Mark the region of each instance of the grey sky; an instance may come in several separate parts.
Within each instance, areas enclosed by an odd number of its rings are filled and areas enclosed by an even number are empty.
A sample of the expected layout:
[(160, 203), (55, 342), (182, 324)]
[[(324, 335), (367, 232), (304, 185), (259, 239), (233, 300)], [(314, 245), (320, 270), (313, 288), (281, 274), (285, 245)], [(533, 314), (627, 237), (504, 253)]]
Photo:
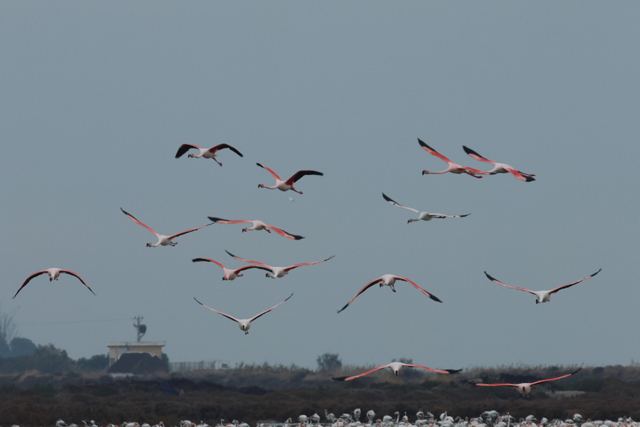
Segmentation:
[[(134, 339), (133, 321), (39, 325), (29, 323), (132, 318), (141, 314), (149, 328), (145, 340), (167, 340), (166, 351), (173, 361), (218, 360), (281, 363), (314, 367), (317, 354), (336, 351), (346, 364), (384, 364), (403, 356), (434, 369), (503, 364), (626, 364), (640, 356), (637, 336), (638, 192), (637, 162), (640, 156), (639, 3), (630, 1), (504, 2), (409, 1), (405, 2), (84, 2), (7, 2), (0, 3), (1, 159), (2, 311), (15, 311), (22, 336), (63, 348), (74, 358), (106, 352), (105, 342)], [(505, 175), (478, 178), (450, 175), (421, 176), (422, 169), (441, 170), (446, 164), (419, 148), (418, 136), (454, 162), (485, 170), (490, 167), (466, 156), (461, 145), (536, 176), (537, 181), (527, 184)], [(120, 206), (160, 233), (169, 234), (208, 223), (207, 216), (259, 220), (307, 238), (298, 242), (262, 232), (241, 233), (240, 225), (214, 225), (179, 238), (177, 247), (145, 248), (154, 236), (121, 214)], [(190, 262), (195, 257), (213, 258), (228, 267), (241, 267), (224, 249), (242, 257), (281, 266), (336, 257), (326, 263), (297, 269), (283, 279), (271, 280), (255, 269), (234, 282), (222, 282), (222, 270), (211, 264)], [(256, 161), (287, 177), (299, 169), (317, 169), (326, 175), (302, 178), (296, 186), (304, 195), (258, 189), (258, 183), (274, 183)], [(366, 291), (345, 312), (335, 314), (367, 282), (388, 273), (407, 277), (444, 301), (436, 304), (405, 283)], [(553, 296), (550, 303), (536, 305), (534, 296), (490, 283), (483, 271), (510, 285), (546, 290), (591, 274), (603, 267), (599, 276)], [(213, 160), (173, 158), (182, 142), (208, 147), (225, 141), (244, 153), (243, 159), (227, 150), (220, 153), (221, 168)], [(10, 298), (28, 275), (53, 266), (78, 272), (96, 293), (95, 297), (70, 275), (50, 284), (44, 276), (34, 280), (14, 301)], [(293, 294), (289, 301), (255, 322), (246, 337), (234, 323), (201, 307), (192, 299), (237, 317), (250, 317)], [(385, 203), (382, 192), (405, 206), (470, 217), (406, 224), (412, 214)]]

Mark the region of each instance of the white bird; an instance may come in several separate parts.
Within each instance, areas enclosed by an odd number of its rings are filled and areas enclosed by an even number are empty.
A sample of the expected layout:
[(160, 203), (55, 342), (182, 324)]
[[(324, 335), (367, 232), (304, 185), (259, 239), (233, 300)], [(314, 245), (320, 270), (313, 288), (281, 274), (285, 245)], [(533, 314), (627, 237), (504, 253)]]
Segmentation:
[(191, 154), (188, 155), (189, 158), (201, 158), (212, 159), (217, 162), (221, 166), (223, 165), (216, 159), (217, 151), (224, 149), (229, 149), (241, 157), (244, 157), (239, 151), (230, 145), (223, 143), (210, 148), (200, 148), (199, 146), (191, 144), (182, 144), (179, 148), (174, 158), (179, 158), (189, 150), (192, 149), (196, 149), (200, 151), (199, 155)]
[(385, 286), (390, 286), (393, 292), (396, 292), (394, 285), (397, 280), (405, 281), (409, 283), (417, 289), (426, 296), (435, 301), (441, 303), (442, 301), (435, 296), (429, 293), (410, 280), (404, 277), (397, 276), (389, 274), (385, 274), (379, 278), (374, 280), (370, 282), (361, 289), (342, 309), (338, 310), (338, 314), (339, 313), (344, 310), (360, 295), (365, 291), (379, 282), (380, 287)]
[(68, 274), (73, 276), (77, 278), (95, 295), (95, 294), (92, 290), (84, 281), (79, 275), (71, 271), (57, 268), (49, 268), (49, 269), (36, 272), (27, 277), (23, 283), (13, 297), (14, 299), (20, 291), (34, 278), (40, 275), (44, 274), (48, 274), (50, 281), (54, 280), (58, 280), (60, 274)]
[(406, 209), (418, 213), (418, 219), (408, 219), (407, 223), (423, 220), (425, 221), (429, 221), (434, 218), (461, 218), (467, 216), (471, 214), (457, 215), (452, 215), (436, 213), (421, 212), (415, 209), (401, 205), (390, 198), (383, 193), (382, 194), (384, 199), (393, 205), (401, 208)]
[(506, 164), (492, 161), (485, 158), (473, 150), (465, 146), (463, 146), (464, 151), (471, 157), (479, 161), (493, 164), (494, 168), (487, 172), (492, 175), (500, 173), (511, 173), (515, 177), (520, 180), (527, 182), (535, 181), (534, 177), (535, 175), (522, 172), (515, 169), (511, 166)]
[(296, 240), (300, 240), (304, 238), (303, 236), (295, 235), (287, 232), (281, 229), (268, 225), (261, 221), (257, 220), (228, 220), (215, 217), (209, 217), (207, 218), (215, 223), (226, 224), (247, 223), (251, 223), (253, 227), (247, 228), (243, 228), (241, 232), (245, 232), (255, 230), (264, 230), (270, 233), (273, 231), (280, 235), (289, 239)]
[(559, 286), (551, 290), (534, 291), (524, 288), (507, 285), (499, 281), (491, 276), (485, 271), (485, 275), (493, 282), (505, 287), (519, 290), (528, 292), (536, 296), (536, 304), (548, 302), (550, 300), (550, 296), (560, 290), (568, 288), (592, 277), (599, 273), (602, 269), (600, 268), (598, 271), (589, 276), (574, 282)]
[(272, 175), (275, 180), (275, 186), (267, 186), (264, 184), (259, 184), (257, 188), (276, 189), (284, 192), (285, 191), (291, 190), (300, 194), (304, 194), (300, 191), (296, 190), (292, 185), (304, 176), (309, 175), (316, 175), (323, 176), (323, 173), (321, 172), (310, 170), (299, 170), (288, 179), (286, 181), (282, 181), (278, 175), (275, 172), (259, 163), (255, 163), (260, 167), (264, 168), (266, 170)]
[(539, 384), (558, 380), (566, 378), (575, 374), (583, 368), (579, 368), (579, 369), (571, 373), (558, 377), (545, 379), (537, 381), (530, 383), (520, 383), (516, 384), (506, 383), (496, 383), (494, 384), (476, 383), (475, 386), (488, 387), (505, 386), (517, 388), (523, 397), (530, 393), (532, 387)]
[(430, 154), (434, 156), (439, 158), (447, 163), (448, 167), (444, 170), (435, 172), (427, 170), (423, 170), (422, 175), (429, 174), (443, 174), (448, 172), (456, 174), (460, 174), (465, 173), (476, 178), (482, 178), (481, 176), (477, 176), (478, 174), (483, 175), (488, 175), (489, 173), (478, 170), (473, 168), (465, 167), (461, 166), (450, 161), (449, 159), (442, 155), (418, 138), (419, 143), (422, 148)]
[(312, 265), (325, 262), (333, 258), (334, 258), (335, 254), (326, 259), (321, 261), (295, 264), (287, 267), (273, 267), (261, 262), (247, 260), (234, 255), (229, 252), (225, 250), (227, 253), (235, 259), (240, 260), (244, 262), (253, 264), (257, 267), (270, 272), (266, 274), (266, 277), (274, 278), (280, 278), (285, 276), (292, 270), (296, 268), (301, 266)]
[(249, 319), (238, 319), (234, 317), (212, 308), (205, 305), (199, 301), (194, 297), (194, 300), (206, 308), (220, 314), (225, 317), (238, 323), (241, 330), (245, 332), (245, 335), (249, 333), (248, 331), (250, 328), (252, 322), (285, 302), (290, 299), (293, 294), (293, 292), (288, 298), (276, 305), (256, 315)]
[(374, 368), (357, 375), (345, 377), (332, 377), (333, 380), (340, 381), (350, 381), (357, 378), (364, 376), (372, 372), (380, 370), (385, 368), (389, 368), (397, 377), (404, 367), (417, 368), (439, 373), (444, 374), (451, 374), (456, 373), (461, 371), (459, 370), (440, 370), (434, 369), (419, 365), (403, 363), (399, 362), (392, 362), (392, 363)]
[(245, 270), (254, 268), (263, 270), (270, 271), (270, 270), (264, 267), (257, 265), (251, 265), (243, 267), (236, 269), (228, 269), (218, 262), (211, 259), (203, 258), (196, 258), (191, 261), (194, 262), (209, 262), (213, 263), (217, 265), (223, 269), (224, 273), (222, 280), (226, 280), (230, 281), (234, 280), (238, 277), (244, 276), (240, 272)]
[(208, 226), (212, 224), (209, 224), (184, 231), (168, 236), (159, 234), (149, 227), (138, 220), (132, 215), (125, 211), (121, 208), (122, 212), (136, 223), (141, 226), (145, 228), (154, 234), (158, 240), (158, 242), (154, 244), (149, 242), (145, 245), (148, 247), (169, 246), (173, 246), (177, 245), (177, 242), (173, 242), (172, 239), (185, 234), (189, 233)]

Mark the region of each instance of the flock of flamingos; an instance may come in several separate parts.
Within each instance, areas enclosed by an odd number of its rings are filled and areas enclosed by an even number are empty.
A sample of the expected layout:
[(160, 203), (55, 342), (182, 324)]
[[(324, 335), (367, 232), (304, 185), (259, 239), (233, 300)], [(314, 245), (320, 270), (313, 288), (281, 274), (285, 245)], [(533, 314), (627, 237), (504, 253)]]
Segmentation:
[[(535, 181), (534, 175), (520, 171), (507, 164), (495, 162), (484, 157), (464, 145), (463, 150), (474, 160), (493, 165), (492, 170), (484, 171), (454, 163), (418, 138), (419, 146), (428, 153), (444, 161), (447, 165), (446, 169), (439, 171), (422, 170), (422, 175), (451, 173), (456, 174), (466, 174), (477, 179), (487, 175), (510, 174), (517, 179), (527, 183)], [(147, 247), (174, 246), (178, 243), (173, 240), (181, 236), (191, 233), (214, 224), (246, 224), (242, 231), (264, 230), (268, 233), (272, 232), (288, 239), (299, 240), (305, 237), (290, 233), (280, 228), (255, 220), (230, 220), (214, 217), (208, 217), (211, 223), (169, 235), (160, 234), (125, 210), (121, 208), (124, 215), (153, 234), (158, 241), (147, 243)], [(231, 257), (248, 264), (235, 270), (224, 267), (222, 263), (209, 258), (195, 258), (192, 262), (210, 262), (221, 268), (224, 273), (222, 280), (233, 280), (243, 276), (244, 271), (252, 269), (264, 270), (269, 278), (280, 278), (299, 267), (322, 263), (331, 260), (333, 256), (320, 261), (296, 264), (285, 267), (274, 267), (258, 261), (247, 260), (227, 252)], [(408, 278), (389, 274), (385, 274), (362, 287), (338, 312), (345, 310), (364, 292), (372, 288), (377, 284), (381, 287), (388, 286), (394, 293), (397, 280), (407, 282), (418, 291), (435, 302), (442, 302), (439, 298), (419, 286)], [(299, 170), (286, 180), (282, 180), (273, 170), (257, 162), (257, 166), (266, 170), (275, 180), (274, 185), (270, 186), (260, 183), (257, 187), (285, 192), (290, 191), (303, 194), (293, 186), (304, 176), (323, 176), (322, 172), (311, 170)], [(198, 158), (211, 159), (222, 166), (217, 157), (221, 150), (227, 149), (241, 157), (242, 153), (229, 144), (220, 144), (210, 148), (201, 148), (192, 144), (182, 144), (174, 157), (179, 158), (191, 150), (197, 150), (188, 155), (189, 158)], [(569, 288), (598, 274), (601, 269), (582, 279), (558, 286), (550, 290), (532, 290), (505, 284), (485, 272), (488, 279), (501, 286), (531, 293), (536, 297), (536, 304), (549, 302), (551, 295), (561, 290)], [(460, 371), (450, 369), (444, 370), (434, 369), (421, 365), (393, 362), (353, 376), (333, 378), (338, 381), (350, 381), (388, 367), (396, 376), (405, 368), (416, 368), (443, 374), (452, 374)], [(418, 218), (408, 219), (408, 223), (447, 218), (463, 218), (470, 214), (454, 215), (424, 212), (399, 204), (383, 193), (383, 199), (394, 206), (416, 213)], [(578, 371), (529, 383), (512, 384), (508, 383), (487, 384), (478, 382), (475, 386), (488, 387), (506, 386), (514, 388), (525, 397), (538, 384), (565, 379)], [(77, 274), (69, 270), (57, 268), (50, 268), (30, 274), (15, 293), (14, 299), (31, 280), (41, 275), (47, 274), (50, 281), (59, 279), (61, 273), (74, 276), (93, 293), (88, 284)], [(237, 323), (241, 330), (248, 334), (252, 322), (273, 310), (291, 298), (292, 293), (288, 298), (248, 319), (240, 319), (205, 305), (194, 298), (200, 305)], [(390, 420), (382, 420), (380, 425), (388, 426)], [(400, 425), (398, 420), (394, 425)]]

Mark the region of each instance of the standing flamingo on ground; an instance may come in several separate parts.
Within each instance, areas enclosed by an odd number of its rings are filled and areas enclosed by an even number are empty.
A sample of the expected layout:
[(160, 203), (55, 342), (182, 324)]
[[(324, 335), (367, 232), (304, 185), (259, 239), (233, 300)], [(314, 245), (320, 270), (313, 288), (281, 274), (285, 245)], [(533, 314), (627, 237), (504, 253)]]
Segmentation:
[(483, 175), (488, 175), (489, 173), (478, 170), (473, 168), (461, 166), (452, 162), (447, 158), (439, 153), (435, 150), (428, 146), (428, 145), (418, 138), (419, 143), (422, 148), (430, 154), (439, 158), (444, 161), (448, 164), (448, 168), (442, 171), (432, 172), (434, 171), (423, 170), (422, 175), (429, 174), (443, 174), (449, 172), (456, 174), (460, 174), (465, 173), (476, 178), (482, 178), (481, 176), (477, 176), (478, 174)]
[(23, 283), (13, 297), (14, 299), (20, 291), (34, 278), (40, 275), (44, 274), (48, 274), (50, 281), (54, 280), (58, 280), (60, 274), (68, 274), (73, 276), (80, 280), (95, 296), (95, 294), (92, 290), (84, 281), (79, 275), (71, 271), (57, 268), (49, 268), (49, 269), (36, 272), (27, 277)]
[(244, 275), (239, 272), (249, 269), (255, 268), (270, 271), (269, 269), (258, 265), (252, 265), (239, 268), (234, 270), (225, 268), (223, 265), (218, 262), (211, 259), (203, 258), (196, 258), (191, 261), (194, 262), (201, 262), (201, 261), (214, 263), (223, 269), (224, 273), (222, 280), (226, 280), (231, 281)]
[(174, 158), (179, 158), (189, 150), (193, 148), (193, 149), (197, 149), (201, 152), (197, 155), (192, 153), (187, 156), (190, 158), (201, 158), (212, 159), (217, 162), (221, 166), (223, 165), (216, 158), (218, 150), (224, 149), (229, 149), (241, 157), (244, 157), (239, 151), (230, 145), (224, 143), (215, 146), (211, 148), (200, 148), (199, 146), (191, 144), (184, 144), (180, 146)]
[(289, 233), (281, 229), (268, 225), (261, 221), (257, 220), (228, 220), (215, 217), (208, 217), (208, 219), (216, 223), (225, 224), (247, 223), (251, 223), (253, 227), (247, 228), (243, 228), (241, 232), (245, 232), (255, 230), (264, 230), (271, 234), (271, 229), (278, 234), (289, 239), (298, 240), (303, 239), (303, 236), (295, 235)]
[(559, 286), (551, 290), (534, 291), (524, 288), (507, 285), (499, 281), (491, 276), (485, 271), (485, 275), (493, 282), (505, 287), (519, 290), (523, 291), (528, 292), (536, 296), (536, 304), (540, 303), (544, 303), (550, 301), (550, 296), (560, 290), (568, 288), (592, 277), (599, 273), (602, 269), (600, 268), (598, 271), (589, 276), (574, 282)]
[(442, 301), (435, 296), (429, 293), (410, 280), (404, 277), (397, 276), (389, 274), (385, 274), (379, 278), (372, 281), (367, 284), (341, 309), (337, 312), (339, 313), (344, 310), (360, 295), (365, 291), (379, 282), (380, 287), (385, 286), (390, 286), (394, 293), (396, 291), (394, 286), (397, 279), (398, 280), (405, 281), (409, 283), (425, 295), (434, 301), (442, 303)]
[(488, 387), (505, 386), (517, 388), (523, 397), (530, 393), (532, 387), (539, 384), (547, 382), (555, 381), (566, 378), (575, 374), (583, 368), (579, 368), (579, 369), (571, 373), (561, 376), (553, 378), (545, 379), (537, 381), (530, 383), (520, 383), (516, 384), (506, 383), (498, 383), (494, 384), (476, 383), (475, 386)]
[(451, 374), (456, 373), (462, 370), (454, 370), (450, 369), (446, 370), (440, 370), (434, 369), (419, 365), (397, 362), (392, 362), (392, 363), (374, 368), (357, 375), (346, 377), (332, 377), (333, 380), (340, 381), (350, 381), (357, 378), (364, 376), (372, 372), (380, 370), (385, 368), (389, 368), (397, 377), (404, 367), (417, 368), (439, 373), (444, 374)]
[(273, 267), (263, 263), (255, 261), (246, 260), (236, 256), (227, 251), (226, 251), (229, 255), (236, 259), (259, 266), (263, 269), (269, 271), (266, 275), (266, 277), (274, 278), (279, 278), (283, 277), (287, 274), (292, 270), (298, 267), (303, 266), (316, 264), (325, 262), (335, 257), (335, 255), (331, 256), (325, 260), (314, 262), (301, 263), (292, 265), (287, 267)]
[(473, 150), (465, 146), (463, 146), (464, 151), (471, 157), (479, 161), (493, 164), (495, 167), (490, 171), (487, 172), (492, 175), (500, 173), (510, 173), (518, 179), (527, 182), (535, 181), (534, 177), (535, 175), (522, 172), (515, 169), (509, 165), (492, 161), (485, 158)]
[(418, 213), (418, 219), (408, 219), (407, 223), (423, 220), (425, 221), (429, 221), (434, 218), (462, 218), (471, 214), (457, 215), (452, 215), (436, 213), (420, 212), (412, 208), (401, 205), (396, 202), (387, 196), (383, 192), (382, 194), (384, 199), (393, 205), (398, 207), (412, 211)]
[(323, 173), (321, 172), (310, 170), (301, 170), (297, 172), (288, 179), (286, 181), (282, 181), (278, 175), (275, 172), (259, 163), (255, 163), (260, 167), (264, 168), (272, 175), (275, 180), (275, 186), (267, 186), (261, 183), (257, 186), (260, 188), (274, 189), (278, 189), (281, 191), (286, 191), (291, 190), (300, 194), (304, 194), (300, 191), (296, 190), (292, 185), (304, 176), (309, 175), (316, 175), (323, 176)]
[(206, 308), (220, 314), (225, 317), (238, 323), (241, 330), (245, 332), (245, 335), (249, 333), (248, 331), (251, 325), (251, 322), (264, 315), (285, 302), (290, 299), (293, 294), (293, 292), (288, 298), (276, 305), (256, 315), (249, 319), (239, 319), (209, 307), (198, 301), (194, 296), (194, 300)]
[(170, 246), (174, 246), (178, 243), (171, 240), (177, 237), (197, 230), (205, 227), (212, 224), (209, 224), (177, 233), (169, 236), (163, 235), (157, 233), (152, 229), (138, 220), (132, 215), (125, 211), (121, 208), (122, 212), (136, 223), (141, 226), (145, 228), (154, 234), (157, 238), (158, 242), (154, 244), (150, 243), (150, 242), (146, 244), (147, 247)]

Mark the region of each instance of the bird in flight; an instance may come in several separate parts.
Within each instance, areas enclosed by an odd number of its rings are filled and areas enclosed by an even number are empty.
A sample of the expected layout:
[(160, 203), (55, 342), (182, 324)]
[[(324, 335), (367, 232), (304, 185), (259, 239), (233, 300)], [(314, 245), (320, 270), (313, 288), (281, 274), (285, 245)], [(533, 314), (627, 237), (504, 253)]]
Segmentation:
[(339, 313), (346, 309), (355, 299), (365, 291), (373, 286), (378, 283), (380, 284), (380, 287), (385, 286), (390, 286), (394, 293), (396, 291), (394, 285), (397, 280), (405, 281), (409, 283), (417, 289), (426, 296), (435, 301), (441, 303), (442, 301), (435, 296), (429, 293), (410, 280), (404, 277), (397, 276), (389, 274), (385, 274), (379, 278), (374, 280), (370, 282), (361, 289), (342, 309), (338, 310), (338, 314)]
[(215, 223), (225, 224), (248, 223), (252, 224), (252, 227), (248, 228), (243, 228), (241, 232), (245, 232), (255, 230), (264, 230), (270, 233), (273, 231), (280, 235), (289, 239), (295, 240), (299, 240), (305, 238), (302, 236), (291, 234), (281, 229), (268, 225), (261, 221), (257, 220), (228, 220), (215, 217), (209, 217), (207, 218)]
[(191, 149), (196, 149), (200, 151), (197, 155), (192, 153), (187, 156), (190, 158), (201, 158), (212, 159), (222, 166), (222, 163), (216, 160), (217, 152), (222, 149), (229, 149), (241, 157), (244, 157), (237, 149), (228, 144), (223, 143), (210, 148), (200, 148), (199, 146), (191, 144), (182, 144), (179, 148), (174, 158), (179, 158)]
[(591, 275), (577, 281), (562, 285), (550, 290), (534, 291), (524, 288), (507, 285), (501, 282), (489, 275), (486, 271), (484, 272), (488, 279), (500, 285), (508, 288), (515, 289), (523, 291), (528, 292), (536, 296), (536, 304), (540, 303), (544, 303), (550, 301), (550, 296), (555, 293), (563, 289), (568, 288), (586, 280), (594, 276), (599, 273), (602, 269), (600, 269)]
[(434, 218), (461, 218), (466, 217), (471, 214), (457, 215), (452, 215), (436, 213), (421, 212), (415, 209), (401, 205), (396, 202), (387, 196), (383, 192), (382, 194), (383, 198), (391, 204), (400, 208), (406, 209), (414, 212), (418, 213), (418, 218), (408, 220), (407, 223), (415, 222), (420, 220), (429, 221)]
[(49, 268), (49, 269), (36, 272), (27, 277), (23, 283), (13, 297), (14, 299), (20, 291), (34, 278), (40, 275), (44, 274), (48, 274), (50, 281), (54, 280), (58, 280), (60, 274), (68, 274), (73, 276), (77, 278), (83, 284), (95, 295), (95, 294), (92, 290), (84, 281), (79, 275), (71, 271), (57, 268)]
[(404, 367), (417, 368), (439, 373), (444, 374), (452, 374), (460, 372), (462, 370), (440, 370), (434, 369), (419, 365), (406, 363), (396, 362), (392, 362), (392, 363), (374, 368), (357, 375), (345, 377), (332, 377), (333, 380), (340, 381), (350, 381), (354, 379), (362, 377), (369, 374), (369, 373), (388, 368), (397, 376), (399, 375)]
[(145, 228), (154, 234), (158, 240), (155, 244), (149, 242), (145, 245), (148, 247), (167, 246), (173, 246), (177, 245), (177, 242), (173, 242), (172, 239), (185, 234), (190, 233), (204, 227), (211, 225), (209, 224), (177, 233), (169, 236), (163, 235), (157, 233), (152, 229), (138, 220), (132, 215), (125, 211), (121, 207), (121, 211), (128, 217), (136, 223), (141, 226)]
[(479, 154), (475, 151), (465, 146), (463, 146), (464, 151), (471, 157), (479, 161), (493, 164), (494, 168), (487, 172), (492, 175), (500, 173), (511, 173), (513, 176), (522, 181), (529, 182), (535, 181), (534, 175), (525, 173), (521, 171), (515, 170), (512, 166), (502, 163), (495, 162), (487, 159)]
[(283, 182), (280, 177), (272, 170), (266, 167), (259, 163), (255, 163), (260, 167), (264, 168), (266, 170), (272, 175), (275, 180), (275, 186), (267, 186), (261, 183), (257, 188), (277, 189), (284, 192), (285, 191), (291, 190), (300, 194), (304, 194), (300, 191), (296, 190), (292, 185), (304, 176), (309, 175), (316, 175), (323, 176), (323, 173), (321, 172), (310, 170), (301, 170), (292, 175), (290, 178)]
[(273, 267), (261, 262), (255, 261), (246, 260), (236, 256), (227, 251), (226, 251), (229, 255), (238, 260), (249, 263), (253, 264), (257, 267), (259, 266), (263, 269), (269, 271), (266, 275), (266, 277), (274, 278), (279, 278), (283, 277), (287, 274), (292, 270), (298, 267), (303, 266), (316, 264), (325, 262), (335, 257), (335, 255), (331, 256), (324, 260), (313, 262), (302, 263), (291, 265), (287, 267)]
[(506, 383), (499, 383), (493, 384), (477, 383), (474, 385), (484, 387), (491, 387), (504, 386), (517, 388), (517, 389), (523, 397), (530, 393), (532, 387), (542, 383), (555, 381), (569, 377), (579, 372), (583, 368), (579, 368), (579, 369), (571, 373), (561, 376), (553, 378), (544, 379), (530, 383), (520, 383), (516, 384)]
[(249, 319), (238, 319), (234, 317), (212, 308), (205, 305), (199, 301), (194, 297), (194, 300), (204, 307), (238, 323), (241, 330), (245, 332), (245, 335), (249, 333), (249, 330), (252, 322), (258, 318), (271, 311), (291, 298), (292, 294), (288, 298), (276, 305), (256, 315)]
[(442, 155), (418, 138), (419, 143), (422, 148), (430, 154), (439, 158), (447, 163), (448, 167), (444, 170), (435, 172), (427, 170), (423, 170), (422, 175), (429, 174), (443, 174), (448, 172), (456, 174), (460, 174), (465, 173), (476, 178), (483, 178), (476, 175), (488, 175), (489, 173), (478, 170), (473, 168), (461, 166), (450, 161), (449, 159)]
[(226, 280), (230, 281), (234, 280), (238, 277), (244, 276), (240, 272), (246, 270), (255, 268), (270, 271), (270, 270), (264, 267), (257, 265), (251, 265), (243, 267), (236, 269), (229, 269), (225, 268), (222, 264), (214, 260), (206, 258), (196, 258), (191, 261), (194, 262), (210, 262), (215, 264), (222, 268), (224, 272), (224, 277), (223, 275), (222, 280)]

